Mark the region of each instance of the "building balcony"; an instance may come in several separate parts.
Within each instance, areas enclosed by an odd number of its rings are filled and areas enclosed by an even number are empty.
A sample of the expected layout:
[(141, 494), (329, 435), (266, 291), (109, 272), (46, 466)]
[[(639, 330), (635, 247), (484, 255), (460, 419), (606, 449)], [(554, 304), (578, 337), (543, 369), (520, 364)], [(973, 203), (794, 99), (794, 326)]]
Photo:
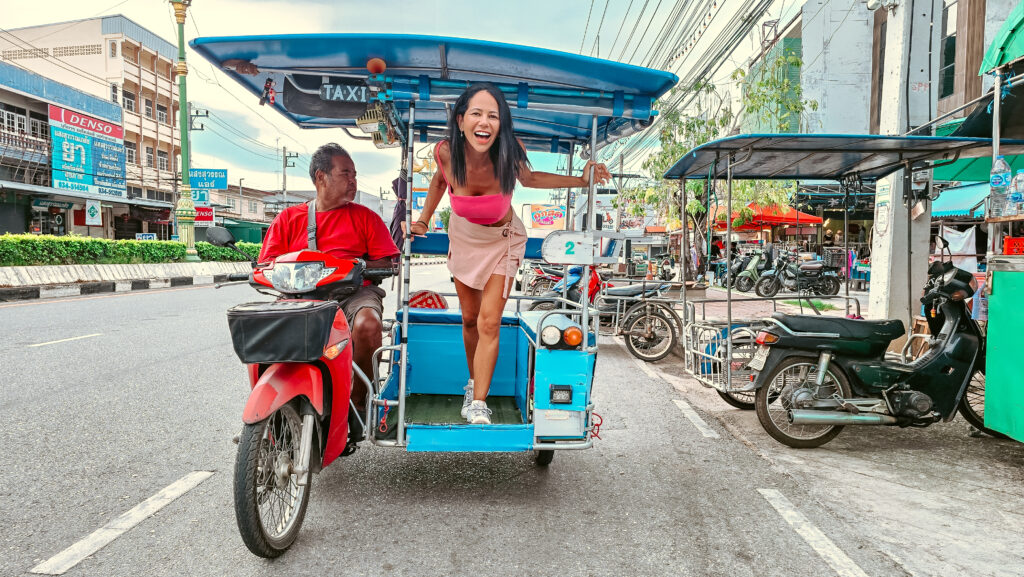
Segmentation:
[(0, 157), (8, 161), (25, 162), (50, 165), (50, 140), (0, 130)]

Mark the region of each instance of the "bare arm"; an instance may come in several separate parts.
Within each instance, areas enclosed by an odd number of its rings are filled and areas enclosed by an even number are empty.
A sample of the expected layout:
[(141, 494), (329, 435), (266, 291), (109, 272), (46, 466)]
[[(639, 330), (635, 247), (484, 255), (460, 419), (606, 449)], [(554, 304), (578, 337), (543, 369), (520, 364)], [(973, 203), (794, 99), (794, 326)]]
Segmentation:
[(611, 180), (611, 176), (606, 166), (601, 163), (595, 163), (591, 160), (587, 162), (583, 170), (583, 176), (577, 177), (530, 170), (526, 165), (520, 167), (519, 180), (522, 185), (530, 188), (547, 189), (571, 187), (576, 187), (580, 188), (589, 186), (590, 170), (592, 166), (595, 170), (596, 183), (601, 184)]
[[(412, 224), (412, 234), (417, 235), (425, 234), (429, 229), (429, 223), (444, 193), (446, 187), (446, 183), (442, 167), (439, 163), (429, 186), (427, 196), (424, 202), (424, 207), (417, 221)], [(438, 155), (443, 162), (447, 163), (448, 152), (447, 147), (438, 148)]]

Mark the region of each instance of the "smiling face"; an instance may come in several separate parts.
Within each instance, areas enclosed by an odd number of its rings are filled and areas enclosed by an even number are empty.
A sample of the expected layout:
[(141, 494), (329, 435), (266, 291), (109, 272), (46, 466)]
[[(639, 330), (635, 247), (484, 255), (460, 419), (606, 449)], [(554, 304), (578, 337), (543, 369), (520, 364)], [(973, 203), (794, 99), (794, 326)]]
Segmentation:
[(459, 117), (459, 127), (469, 145), (478, 152), (487, 152), (497, 139), (500, 123), (500, 117), (498, 104), (494, 97), (485, 90), (481, 90), (470, 98), (465, 114)]

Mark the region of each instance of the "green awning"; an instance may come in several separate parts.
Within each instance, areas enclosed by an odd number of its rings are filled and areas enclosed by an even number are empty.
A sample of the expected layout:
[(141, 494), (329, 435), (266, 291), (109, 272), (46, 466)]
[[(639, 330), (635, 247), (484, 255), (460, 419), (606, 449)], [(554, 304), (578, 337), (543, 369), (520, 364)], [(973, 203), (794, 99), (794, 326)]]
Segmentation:
[(1018, 2), (989, 47), (986, 53), (979, 71), (979, 77), (994, 69), (1024, 57), (1024, 2)]
[(983, 204), (990, 191), (989, 182), (982, 182), (943, 190), (938, 198), (932, 204), (932, 218), (960, 217), (981, 218), (985, 215)]
[[(938, 167), (933, 170), (933, 180), (937, 181), (960, 182), (985, 182), (989, 181), (993, 158), (989, 157), (969, 158), (959, 160), (949, 165)], [(1018, 170), (1024, 169), (1024, 155), (1004, 156), (1005, 160), (1009, 163), (1014, 173)]]

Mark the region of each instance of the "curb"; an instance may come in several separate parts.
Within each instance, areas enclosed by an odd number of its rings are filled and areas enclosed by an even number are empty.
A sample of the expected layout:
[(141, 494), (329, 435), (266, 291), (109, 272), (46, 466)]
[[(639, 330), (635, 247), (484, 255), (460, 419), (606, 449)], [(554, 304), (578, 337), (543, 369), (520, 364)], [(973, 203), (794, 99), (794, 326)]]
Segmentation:
[[(69, 297), (107, 293), (115, 293), (186, 286), (210, 285), (227, 281), (228, 275), (213, 275), (182, 276), (161, 278), (85, 282), (70, 284), (62, 284), (10, 287), (0, 287), (0, 302)], [(413, 261), (411, 265), (428, 265), (445, 264), (447, 259), (434, 259), (428, 260), (418, 259)]]

